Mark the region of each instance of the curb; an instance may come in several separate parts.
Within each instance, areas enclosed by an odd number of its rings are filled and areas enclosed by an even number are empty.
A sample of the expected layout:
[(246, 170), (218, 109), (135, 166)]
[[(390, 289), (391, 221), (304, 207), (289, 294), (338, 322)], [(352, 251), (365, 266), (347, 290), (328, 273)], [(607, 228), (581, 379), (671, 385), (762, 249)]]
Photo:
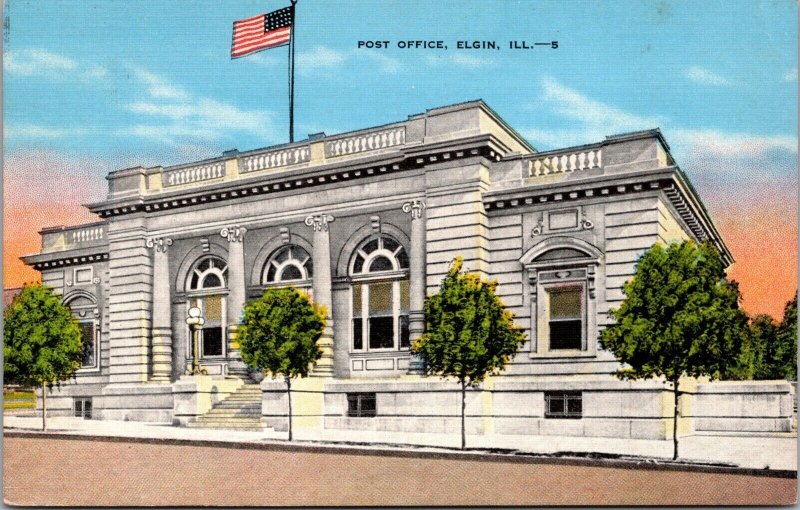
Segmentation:
[[(408, 445), (358, 444), (329, 442), (325, 444), (299, 441), (292, 444), (275, 440), (233, 442), (214, 440), (167, 438), (155, 438), (97, 435), (87, 435), (71, 433), (15, 430), (4, 429), (3, 437), (22, 438), (37, 438), (149, 444), (156, 445), (194, 446), (235, 449), (370, 456), (377, 455), (393, 457), (444, 460), (466, 460), (470, 461), (560, 465), (650, 470), (655, 471), (675, 471), (740, 475), (796, 479), (798, 471), (745, 468), (730, 466), (676, 463), (665, 461), (594, 457), (589, 458), (562, 456), (558, 454), (541, 454), (510, 451), (502, 453), (487, 450), (471, 451), (447, 450), (440, 447), (419, 447)], [(588, 456), (603, 454), (584, 454)]]

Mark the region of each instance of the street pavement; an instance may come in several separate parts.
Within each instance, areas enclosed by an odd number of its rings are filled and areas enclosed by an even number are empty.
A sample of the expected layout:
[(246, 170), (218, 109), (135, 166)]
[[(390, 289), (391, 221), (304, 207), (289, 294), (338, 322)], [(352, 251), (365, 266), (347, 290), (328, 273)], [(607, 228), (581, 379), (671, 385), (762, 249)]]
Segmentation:
[(508, 456), (450, 454), (445, 456), (388, 454), (385, 450), (370, 453), (356, 449), (312, 449), (288, 450), (269, 445), (253, 448), (216, 446), (200, 443), (152, 443), (50, 434), (6, 433), (4, 440), (4, 499), (7, 504), (33, 506), (209, 506), (261, 506), (402, 505), (407, 506), (526, 505), (788, 505), (796, 502), (797, 478), (756, 473), (729, 473), (659, 469), (653, 466), (610, 466), (602, 462), (582, 465)]
[[(699, 434), (679, 438), (679, 457), (683, 462), (723, 464), (753, 469), (797, 470), (797, 438), (795, 432), (786, 433), (734, 435), (730, 434)], [(48, 432), (76, 435), (188, 441), (206, 441), (254, 444), (286, 444), (286, 432), (278, 432), (268, 429), (258, 432), (175, 427), (167, 424), (79, 419), (70, 417), (48, 417)], [(533, 454), (554, 454), (566, 452), (577, 454), (597, 453), (606, 455), (668, 460), (672, 458), (672, 440), (633, 440), (629, 439), (559, 436), (535, 436), (467, 435), (467, 448), (489, 450), (504, 449)], [(460, 436), (440, 434), (326, 430), (321, 431), (295, 428), (294, 432), (295, 444), (324, 444), (331, 447), (352, 448), (412, 448), (416, 451), (436, 451), (442, 449), (457, 449), (460, 445)], [(41, 430), (41, 417), (3, 415), (4, 430)]]

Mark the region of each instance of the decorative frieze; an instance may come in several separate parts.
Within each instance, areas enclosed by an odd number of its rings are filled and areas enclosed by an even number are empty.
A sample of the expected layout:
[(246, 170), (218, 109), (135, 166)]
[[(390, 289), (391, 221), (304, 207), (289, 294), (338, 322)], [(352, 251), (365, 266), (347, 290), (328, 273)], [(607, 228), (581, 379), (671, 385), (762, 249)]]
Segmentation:
[(220, 232), (220, 236), (226, 239), (230, 243), (239, 242), (243, 242), (244, 237), (247, 231), (247, 228), (237, 225), (233, 225), (235, 226), (223, 227)]
[(155, 237), (153, 238), (148, 238), (146, 241), (146, 247), (153, 249), (157, 252), (166, 252), (169, 246), (173, 245), (173, 239), (166, 237)]
[(304, 222), (307, 226), (311, 227), (315, 231), (328, 231), (329, 226), (327, 225), (331, 222), (333, 222), (335, 218), (331, 215), (327, 214), (322, 214), (320, 215), (311, 215), (307, 217)]
[(402, 210), (406, 213), (410, 213), (412, 220), (421, 218), (422, 213), (426, 208), (425, 204), (422, 200), (414, 199), (413, 200), (406, 202), (402, 205)]

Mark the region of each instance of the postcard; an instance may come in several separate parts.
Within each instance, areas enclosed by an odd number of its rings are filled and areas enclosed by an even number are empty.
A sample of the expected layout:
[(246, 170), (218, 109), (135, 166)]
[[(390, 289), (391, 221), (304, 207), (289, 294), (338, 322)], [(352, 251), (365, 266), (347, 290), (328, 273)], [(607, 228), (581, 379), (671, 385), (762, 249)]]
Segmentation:
[(296, 506), (791, 505), (797, 500), (797, 2), (787, 1), (519, 1), (237, 0), (210, 2), (6, 0), (3, 15), (4, 502), (24, 506)]

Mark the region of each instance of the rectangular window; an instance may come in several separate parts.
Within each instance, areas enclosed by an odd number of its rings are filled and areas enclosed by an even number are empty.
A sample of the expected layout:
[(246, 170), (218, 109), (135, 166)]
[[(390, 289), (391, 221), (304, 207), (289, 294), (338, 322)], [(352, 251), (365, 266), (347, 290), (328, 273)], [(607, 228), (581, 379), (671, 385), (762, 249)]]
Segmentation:
[(401, 315), (399, 319), (400, 323), (399, 325), (400, 329), (400, 348), (409, 348), (410, 346), (409, 320), (409, 315)]
[(81, 367), (95, 367), (96, 355), (96, 345), (95, 324), (92, 322), (80, 322), (83, 350), (82, 352)]
[(354, 285), (352, 288), (352, 303), (353, 325), (353, 350), (363, 350), (363, 331), (362, 308), (362, 285)]
[(93, 267), (85, 267), (83, 268), (75, 268), (73, 276), (75, 284), (90, 283), (92, 282), (93, 272)]
[(223, 347), (222, 328), (219, 327), (202, 328), (202, 350), (203, 356), (223, 356)]
[(376, 416), (376, 393), (347, 393), (348, 408), (347, 417), (372, 417)]
[(582, 392), (578, 391), (547, 391), (545, 394), (545, 418), (561, 418), (578, 419), (582, 417)]
[(86, 398), (80, 397), (74, 399), (74, 417), (81, 417), (85, 419), (92, 419), (92, 398)]
[(369, 337), (369, 349), (390, 349), (395, 347), (394, 340), (393, 293), (393, 285), (391, 281), (384, 283), (374, 283), (369, 285), (368, 299), (369, 303), (369, 317), (368, 321)]
[(568, 287), (566, 288), (556, 288), (548, 290), (550, 306), (549, 326), (550, 332), (550, 350), (569, 349), (581, 349), (583, 332), (582, 311), (582, 287)]

